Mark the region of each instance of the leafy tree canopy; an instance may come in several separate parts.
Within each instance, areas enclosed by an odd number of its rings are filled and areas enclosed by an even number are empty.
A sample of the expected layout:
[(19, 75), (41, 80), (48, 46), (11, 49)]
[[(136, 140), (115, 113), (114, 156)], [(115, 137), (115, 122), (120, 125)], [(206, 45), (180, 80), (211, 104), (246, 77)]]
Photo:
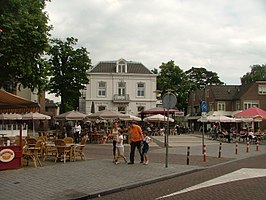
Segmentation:
[(55, 39), (51, 40), (52, 44), (51, 49), (49, 53), (50, 57), (49, 62), (51, 66), (51, 74), (53, 74), (50, 80), (49, 87), (49, 92), (54, 93), (58, 96), (62, 96), (61, 97), (60, 113), (76, 109), (79, 104), (80, 90), (85, 88), (85, 86), (89, 81), (86, 73), (91, 67), (91, 61), (88, 55), (89, 54), (86, 49), (82, 47), (75, 50), (73, 46), (77, 44), (78, 40), (72, 37), (70, 37), (63, 41), (59, 39)]
[(216, 72), (208, 71), (204, 68), (202, 67), (198, 68), (196, 67), (192, 67), (192, 68), (188, 70), (185, 72), (189, 80), (190, 80), (194, 87), (193, 89), (199, 88), (203, 85), (220, 85), (224, 84), (219, 78)]
[(155, 68), (150, 71), (154, 74), (158, 74), (158, 70), (159, 69)]
[(177, 108), (181, 109), (186, 108), (188, 96), (190, 88), (190, 85), (186, 75), (183, 71), (179, 66), (175, 65), (174, 61), (170, 61), (162, 64), (159, 68), (160, 70), (159, 75), (157, 81), (157, 89), (163, 91), (163, 94), (169, 89), (173, 90), (173, 93), (176, 95), (177, 99)]
[(250, 66), (251, 70), (251, 72), (247, 72), (244, 76), (240, 78), (242, 84), (246, 84), (251, 83), (257, 81), (266, 81), (266, 64), (261, 64), (263, 65), (256, 65)]
[(0, 26), (1, 30), (0, 37), (0, 68), (1, 66), (0, 80), (1, 86), (10, 85), (16, 87), (18, 83), (33, 90), (37, 88), (41, 90), (45, 87), (47, 79), (47, 70), (48, 66), (43, 57), (44, 53), (48, 50), (49, 46), (48, 40), (49, 32), (52, 28), (48, 24), (48, 16), (43, 10), (45, 7), (46, 0), (0, 0)]

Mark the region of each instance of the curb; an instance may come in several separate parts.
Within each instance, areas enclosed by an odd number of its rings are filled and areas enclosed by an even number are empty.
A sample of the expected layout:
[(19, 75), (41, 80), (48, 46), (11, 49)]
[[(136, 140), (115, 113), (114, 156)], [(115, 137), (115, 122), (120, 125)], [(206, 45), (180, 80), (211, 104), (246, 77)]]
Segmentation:
[(132, 189), (137, 187), (146, 185), (151, 184), (156, 182), (165, 180), (180, 176), (192, 173), (206, 169), (204, 168), (200, 169), (194, 169), (183, 172), (168, 174), (170, 175), (166, 175), (156, 178), (147, 179), (146, 181), (141, 181), (131, 184), (126, 185), (121, 187), (116, 187), (101, 191), (98, 191), (94, 193), (89, 193), (91, 194), (78, 198), (74, 199), (76, 200), (91, 199), (110, 194), (122, 191), (129, 189)]

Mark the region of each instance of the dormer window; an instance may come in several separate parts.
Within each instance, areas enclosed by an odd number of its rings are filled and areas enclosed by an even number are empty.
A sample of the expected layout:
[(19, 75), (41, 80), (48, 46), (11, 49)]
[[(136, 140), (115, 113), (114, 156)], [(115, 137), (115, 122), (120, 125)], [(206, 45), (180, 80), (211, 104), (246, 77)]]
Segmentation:
[(127, 71), (127, 64), (125, 60), (122, 59), (117, 62), (116, 71), (118, 73), (126, 73)]

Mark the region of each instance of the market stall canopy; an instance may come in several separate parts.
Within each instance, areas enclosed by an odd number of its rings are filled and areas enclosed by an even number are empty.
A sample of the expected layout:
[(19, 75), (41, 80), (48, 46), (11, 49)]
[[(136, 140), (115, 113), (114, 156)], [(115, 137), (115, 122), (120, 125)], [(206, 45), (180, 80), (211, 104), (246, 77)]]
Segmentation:
[(54, 117), (56, 118), (54, 119), (59, 120), (83, 120), (87, 115), (83, 113), (76, 111), (68, 111), (70, 112), (63, 113)]
[(223, 116), (227, 116), (232, 117), (237, 113), (242, 111), (243, 110), (238, 110), (236, 111), (210, 111), (206, 114), (209, 116), (213, 115), (218, 116), (216, 115)]
[[(168, 121), (168, 117), (160, 114), (155, 115), (151, 116), (150, 116), (143, 119), (144, 122), (166, 122)], [(173, 119), (169, 117), (169, 122), (174, 122), (174, 119)]]
[(21, 120), (22, 119), (22, 115), (15, 113), (1, 113), (0, 116), (0, 120)]
[(28, 100), (13, 94), (0, 89), (0, 113), (23, 113), (32, 112), (36, 112), (40, 110), (40, 107), (38, 103), (34, 102)]
[[(233, 118), (221, 115), (210, 115), (212, 116), (207, 116), (207, 122), (220, 122), (229, 123), (240, 122), (243, 120), (239, 119)], [(198, 119), (198, 121), (200, 122), (204, 119), (203, 118)], [(204, 122), (206, 120), (202, 121)]]
[(47, 115), (46, 115), (36, 112), (32, 113), (34, 112), (29, 112), (31, 113), (27, 113), (23, 115), (22, 114), (22, 119), (25, 120), (46, 120), (51, 119), (51, 117)]
[(257, 118), (266, 119), (266, 111), (263, 110), (255, 106), (254, 107), (247, 109), (241, 112), (235, 114), (235, 117), (242, 117)]
[[(153, 108), (146, 110), (145, 110), (139, 113), (142, 114), (160, 114), (162, 115), (167, 113), (168, 111), (168, 110), (161, 107), (155, 107), (157, 108)], [(174, 114), (178, 116), (184, 116), (184, 112), (174, 109), (169, 109), (169, 114)]]
[(103, 119), (107, 120), (112, 119), (129, 118), (129, 115), (124, 114), (116, 111), (106, 110), (101, 110), (103, 111), (99, 111), (95, 113), (93, 113), (87, 117), (90, 121), (91, 118), (92, 120), (99, 119)]
[(126, 117), (121, 117), (120, 119), (123, 121), (141, 121), (141, 118), (133, 115), (126, 115)]

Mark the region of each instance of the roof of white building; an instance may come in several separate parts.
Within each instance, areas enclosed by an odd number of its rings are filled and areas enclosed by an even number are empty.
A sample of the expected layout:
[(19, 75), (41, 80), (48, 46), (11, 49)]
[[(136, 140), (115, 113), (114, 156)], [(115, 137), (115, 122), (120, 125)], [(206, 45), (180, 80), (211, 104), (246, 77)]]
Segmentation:
[[(92, 73), (116, 73), (116, 69), (117, 61), (101, 61), (89, 72)], [(141, 63), (140, 62), (126, 61), (127, 67), (127, 73), (144, 74), (153, 74), (152, 72)]]

